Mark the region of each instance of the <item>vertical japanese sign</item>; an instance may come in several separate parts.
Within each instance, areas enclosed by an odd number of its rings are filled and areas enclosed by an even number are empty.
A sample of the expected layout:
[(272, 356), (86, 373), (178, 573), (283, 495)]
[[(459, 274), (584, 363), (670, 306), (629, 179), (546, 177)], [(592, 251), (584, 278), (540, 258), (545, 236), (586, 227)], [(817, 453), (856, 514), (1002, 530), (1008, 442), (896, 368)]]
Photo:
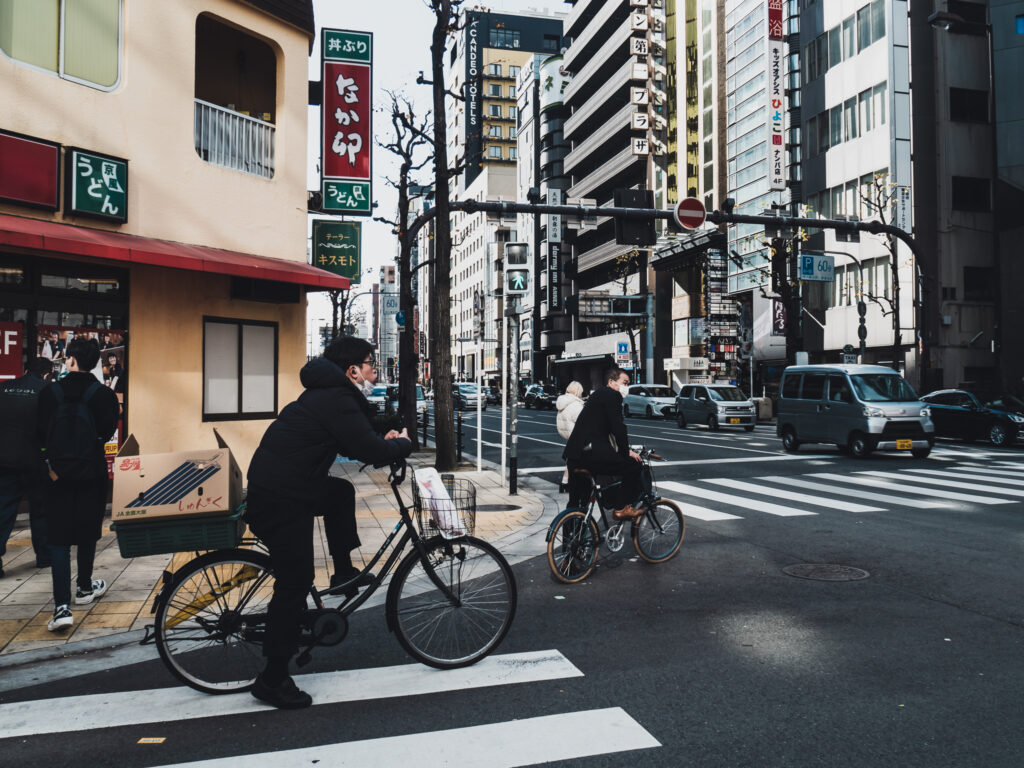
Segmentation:
[(768, 74), (766, 94), (767, 103), (768, 167), (769, 189), (774, 190), (785, 190), (785, 167), (784, 118), (785, 113), (783, 51), (783, 0), (767, 0), (767, 62)]
[(67, 154), (66, 186), (68, 199), (67, 204), (67, 214), (90, 216), (123, 223), (127, 220), (128, 210), (128, 160), (69, 147)]
[(351, 284), (359, 284), (361, 269), (361, 222), (337, 221), (314, 219), (312, 225), (312, 265), (349, 279)]
[(323, 210), (354, 215), (371, 215), (372, 209), (372, 33), (324, 28), (321, 43), (323, 89), (321, 151)]

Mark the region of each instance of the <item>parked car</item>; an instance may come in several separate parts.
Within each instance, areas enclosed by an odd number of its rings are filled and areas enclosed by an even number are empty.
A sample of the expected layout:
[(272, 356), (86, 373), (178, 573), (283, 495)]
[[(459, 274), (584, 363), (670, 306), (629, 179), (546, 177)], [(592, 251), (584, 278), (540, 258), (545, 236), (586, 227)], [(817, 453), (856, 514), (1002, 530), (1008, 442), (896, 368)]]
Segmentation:
[(484, 388), (487, 404), (500, 404), (501, 400), (501, 390), (496, 386), (485, 386)]
[[(416, 407), (417, 413), (422, 414), (426, 412), (427, 408), (427, 401), (422, 386), (416, 385)], [(398, 413), (399, 388), (396, 386), (388, 386), (388, 402), (393, 413)]]
[(689, 425), (706, 425), (710, 431), (717, 431), (722, 425), (741, 426), (748, 432), (753, 431), (757, 421), (756, 405), (738, 387), (727, 384), (694, 384), (683, 386), (675, 400), (675, 408), (678, 427), (682, 429)]
[(664, 386), (641, 384), (635, 384), (628, 387), (627, 393), (623, 399), (623, 415), (627, 417), (634, 415), (643, 415), (649, 418), (658, 417), (671, 417), (675, 411), (675, 393), (669, 386)]
[(831, 443), (858, 458), (866, 457), (874, 450), (909, 451), (916, 457), (927, 457), (934, 443), (935, 428), (931, 418), (931, 406), (920, 400), (912, 388), (898, 373), (887, 367), (872, 365), (807, 365), (787, 367), (783, 373), (777, 415), (777, 431), (787, 451), (794, 452), (804, 443)]
[(374, 387), (371, 394), (366, 397), (371, 405), (373, 405), (377, 413), (383, 413), (385, 410), (385, 403), (387, 402), (388, 388), (386, 385), (379, 385)]
[(552, 409), (555, 407), (556, 396), (546, 391), (542, 385), (536, 384), (527, 386), (523, 398), (524, 408), (537, 408), (538, 410), (543, 408)]
[(1024, 402), (1010, 395), (1001, 396), (985, 403), (980, 402), (974, 394), (963, 390), (950, 389), (933, 392), (920, 398), (930, 406), (937, 436), (959, 438), (971, 441), (979, 439), (986, 439), (996, 446), (1012, 444), (1024, 427)]
[(453, 385), (453, 406), (457, 409), (467, 409), (476, 410), (478, 401), (479, 401), (481, 410), (486, 410), (487, 405), (485, 395), (479, 391), (476, 385), (471, 383), (458, 383)]

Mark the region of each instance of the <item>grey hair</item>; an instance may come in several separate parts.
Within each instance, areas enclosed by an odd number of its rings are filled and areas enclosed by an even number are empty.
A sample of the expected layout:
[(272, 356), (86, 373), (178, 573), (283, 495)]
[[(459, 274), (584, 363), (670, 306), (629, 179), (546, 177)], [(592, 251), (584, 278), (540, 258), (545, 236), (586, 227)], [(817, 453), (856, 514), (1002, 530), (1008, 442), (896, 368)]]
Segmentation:
[(573, 395), (577, 397), (582, 397), (584, 389), (581, 383), (577, 381), (572, 381), (566, 388), (566, 393)]

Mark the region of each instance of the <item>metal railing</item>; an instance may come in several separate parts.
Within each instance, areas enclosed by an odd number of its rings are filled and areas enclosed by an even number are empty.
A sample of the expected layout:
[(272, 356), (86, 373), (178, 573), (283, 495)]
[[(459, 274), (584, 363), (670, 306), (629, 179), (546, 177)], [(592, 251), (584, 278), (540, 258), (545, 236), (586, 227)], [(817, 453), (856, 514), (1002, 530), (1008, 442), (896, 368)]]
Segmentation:
[(265, 178), (272, 178), (274, 173), (275, 128), (273, 124), (195, 98), (194, 136), (196, 151), (202, 159), (212, 164)]

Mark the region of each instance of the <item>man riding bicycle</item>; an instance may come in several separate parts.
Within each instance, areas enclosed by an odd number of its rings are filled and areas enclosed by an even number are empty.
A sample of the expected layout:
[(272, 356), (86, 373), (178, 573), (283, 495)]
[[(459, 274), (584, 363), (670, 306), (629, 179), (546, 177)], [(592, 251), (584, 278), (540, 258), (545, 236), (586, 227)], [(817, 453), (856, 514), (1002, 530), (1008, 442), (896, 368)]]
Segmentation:
[(614, 508), (613, 516), (617, 521), (636, 517), (643, 512), (632, 505), (639, 497), (642, 464), (640, 456), (629, 448), (628, 436), (622, 412), (623, 397), (629, 384), (629, 375), (622, 369), (614, 367), (607, 370), (604, 377), (606, 385), (594, 391), (580, 412), (563, 454), (570, 472), (570, 486), (572, 482), (572, 472), (579, 467), (592, 473), (621, 476), (621, 483), (606, 490), (608, 504)]
[(344, 479), (327, 477), (337, 454), (367, 463), (386, 464), (409, 455), (413, 447), (405, 429), (378, 436), (370, 422), (375, 410), (365, 398), (376, 380), (372, 344), (356, 337), (341, 337), (330, 344), (322, 356), (307, 363), (299, 375), (305, 390), (295, 401), (286, 406), (265, 433), (249, 466), (246, 521), (269, 551), (275, 579), (273, 596), (268, 607), (267, 629), (263, 645), (266, 666), (251, 689), (254, 697), (280, 708), (303, 708), (313, 703), (310, 696), (298, 688), (288, 673), (289, 660), (297, 653), (301, 618), (314, 577), (313, 516), (325, 513), (325, 526), (335, 569), (331, 585), (345, 582), (357, 574), (347, 555), (359, 542), (355, 533), (354, 488)]

